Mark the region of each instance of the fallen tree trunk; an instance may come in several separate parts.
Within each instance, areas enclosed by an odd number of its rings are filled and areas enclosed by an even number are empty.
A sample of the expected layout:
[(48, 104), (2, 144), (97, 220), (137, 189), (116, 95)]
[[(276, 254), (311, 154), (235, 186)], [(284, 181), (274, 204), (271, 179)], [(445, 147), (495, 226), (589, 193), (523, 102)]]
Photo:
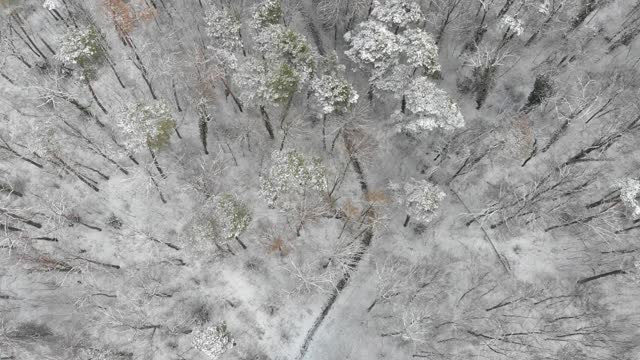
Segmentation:
[(596, 280), (604, 277), (621, 274), (626, 274), (626, 272), (622, 270), (616, 270), (604, 273), (581, 279), (577, 281), (577, 284), (584, 284), (588, 282)]

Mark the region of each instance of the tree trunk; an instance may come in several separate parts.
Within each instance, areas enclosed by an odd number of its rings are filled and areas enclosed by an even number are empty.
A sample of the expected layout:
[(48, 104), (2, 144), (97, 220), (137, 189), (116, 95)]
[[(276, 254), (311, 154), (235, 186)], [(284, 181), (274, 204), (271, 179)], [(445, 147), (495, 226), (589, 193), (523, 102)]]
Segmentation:
[(625, 228), (615, 231), (615, 234), (620, 234), (628, 232), (632, 230), (640, 228), (640, 224), (636, 225), (635, 225)]
[(92, 96), (98, 106), (102, 111), (104, 114), (108, 114), (108, 112), (96, 95), (94, 90), (89, 80), (86, 81), (87, 85)]
[(327, 115), (325, 114), (323, 114), (322, 125), (322, 136), (323, 150), (325, 151), (327, 150), (326, 143), (326, 119)]
[(589, 277), (581, 279), (577, 281), (577, 284), (584, 284), (588, 282), (592, 281), (605, 277), (613, 275), (622, 274), (626, 274), (626, 272), (622, 270), (615, 270), (609, 272), (603, 273)]
[(146, 69), (145, 71), (141, 71), (141, 72), (143, 79), (147, 86), (153, 99), (155, 100), (159, 99), (157, 97), (150, 81), (147, 77), (146, 73)]
[(243, 112), (243, 109), (241, 101), (239, 100), (229, 86), (227, 82), (224, 78), (221, 78), (226, 90), (232, 97), (240, 112)]
[(549, 141), (545, 147), (540, 152), (544, 153), (550, 149), (552, 145), (556, 143), (566, 132), (568, 128), (570, 123), (570, 119), (566, 119), (558, 130), (553, 133)]
[(178, 112), (182, 112), (182, 108), (181, 108), (177, 94), (176, 87), (175, 88), (175, 83), (172, 79), (172, 87), (174, 99), (175, 100)]
[(247, 246), (241, 241), (239, 237), (236, 236), (235, 239), (240, 245), (245, 251), (247, 248)]
[(144, 81), (148, 88), (153, 99), (156, 100), (158, 99), (156, 94), (150, 81), (147, 75), (148, 73), (145, 66), (137, 52), (135, 50), (133, 51), (136, 61), (133, 62), (134, 64), (139, 70)]
[(90, 229), (95, 230), (101, 232), (102, 230), (102, 229), (96, 226), (94, 226), (90, 225), (78, 220), (78, 221), (75, 222), (81, 225)]
[(301, 220), (296, 229), (296, 236), (299, 237), (300, 237), (302, 228), (303, 228), (304, 223), (304, 219), (302, 220)]
[(565, 162), (562, 166), (570, 165), (577, 162), (585, 161), (586, 156), (595, 151), (603, 153), (611, 147), (615, 143), (622, 138), (626, 133), (640, 128), (640, 116), (638, 116), (626, 126), (621, 129), (595, 140), (590, 146), (585, 148)]
[(82, 164), (76, 161), (73, 162), (76, 164), (76, 165), (88, 170), (89, 170), (97, 174), (102, 178), (107, 181), (111, 178), (110, 177), (98, 170), (92, 167), (85, 165)]
[(293, 95), (290, 95), (288, 99), (283, 110), (280, 121), (280, 128), (284, 130), (284, 123), (287, 117), (291, 107), (293, 100)]
[(129, 175), (129, 172), (120, 166), (116, 161), (112, 159), (102, 152), (92, 140), (87, 137), (78, 129), (65, 120), (63, 120), (63, 123), (73, 130), (76, 134), (78, 136), (82, 138), (90, 145), (90, 149), (117, 167), (119, 171), (120, 171), (126, 175)]
[(12, 213), (2, 209), (0, 209), (0, 213), (5, 214), (9, 217), (13, 219), (17, 220), (23, 223), (39, 229), (42, 228), (42, 224), (39, 223), (34, 221)]
[(208, 123), (207, 125), (208, 120), (205, 118), (201, 116), (199, 119), (199, 132), (200, 138), (205, 154), (209, 154), (207, 147)]
[(574, 19), (569, 30), (572, 31), (579, 27), (593, 11), (596, 10), (598, 1), (596, 0), (586, 0), (582, 8), (578, 14)]
[(507, 0), (504, 5), (503, 7), (499, 12), (497, 16), (499, 18), (506, 14), (514, 2), (514, 0)]
[(4, 150), (8, 151), (15, 156), (41, 169), (44, 167), (40, 164), (20, 154), (10, 147), (7, 142), (0, 138), (4, 143), (6, 145), (0, 145), (0, 149), (4, 149)]
[(10, 194), (10, 195), (14, 195), (18, 197), (22, 197), (25, 195), (20, 192), (14, 189), (12, 185), (5, 183), (0, 183), (0, 192), (4, 192)]
[(286, 129), (283, 131), (283, 135), (279, 150), (282, 151), (284, 147), (285, 142), (287, 138), (288, 133), (288, 129)]
[(527, 159), (525, 159), (521, 165), (521, 167), (527, 166), (525, 165), (536, 156), (538, 151), (537, 143), (537, 139), (534, 139), (533, 148)]
[(620, 198), (618, 193), (619, 189), (614, 189), (616, 190), (611, 191), (604, 196), (599, 200), (588, 204), (585, 206), (587, 209), (594, 208), (603, 204), (612, 202), (616, 201), (620, 201)]
[[(103, 56), (107, 62), (117, 80), (120, 86), (124, 89), (126, 89), (126, 87), (122, 81), (119, 75), (111, 61), (106, 55), (103, 55)], [(102, 49), (105, 50), (106, 53), (106, 49)]]
[(238, 163), (236, 158), (231, 147), (230, 147), (229, 143), (226, 143), (228, 149), (231, 155), (234, 162), (235, 166), (238, 166)]
[(96, 186), (97, 182), (81, 174), (76, 171), (69, 165), (65, 163), (62, 159), (55, 155), (54, 154), (54, 158), (59, 162), (59, 164), (55, 162), (51, 161), (50, 162), (57, 165), (61, 166), (64, 169), (76, 176), (77, 178), (88, 186), (93, 190), (96, 192), (99, 192), (99, 188)]
[(148, 174), (152, 182), (156, 188), (159, 194), (162, 203), (166, 204), (167, 202), (158, 184), (151, 173), (149, 172)]
[(266, 129), (269, 135), (270, 139), (274, 140), (275, 138), (273, 130), (268, 114), (265, 109), (263, 105), (261, 105), (260, 108), (261, 115)]
[(63, 20), (57, 16), (55, 11), (55, 9), (53, 9), (53, 11), (48, 9), (49, 14), (54, 18), (54, 20), (58, 21)]
[(167, 176), (164, 172), (160, 166), (155, 153), (151, 148), (149, 148), (153, 161), (154, 165), (159, 173), (164, 180), (165, 178), (166, 180)]
[(37, 46), (33, 41), (24, 28), (21, 23), (22, 19), (14, 12), (13, 16), (17, 25), (21, 29), (23, 33), (26, 38), (26, 41), (11, 24), (9, 21), (9, 26), (22, 41), (39, 57), (41, 57), (46, 60), (47, 58), (41, 50)]
[(40, 40), (50, 52), (54, 55), (56, 54), (55, 52), (49, 44), (39, 35), (38, 36), (38, 37)]

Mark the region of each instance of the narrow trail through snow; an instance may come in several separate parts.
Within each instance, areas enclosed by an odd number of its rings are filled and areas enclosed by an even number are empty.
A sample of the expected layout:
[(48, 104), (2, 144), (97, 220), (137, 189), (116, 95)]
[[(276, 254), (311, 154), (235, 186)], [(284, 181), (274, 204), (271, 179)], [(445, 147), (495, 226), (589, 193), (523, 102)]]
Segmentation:
[[(374, 234), (370, 220), (374, 218), (375, 214), (372, 208), (368, 207), (366, 221), (368, 222), (366, 231), (360, 234), (361, 238), (362, 251), (354, 255), (352, 261), (353, 265), (350, 272), (345, 273), (336, 286), (321, 312), (314, 322), (312, 327), (308, 331), (298, 356), (296, 359), (300, 360), (304, 359), (317, 331), (331, 310), (341, 292), (348, 284), (352, 273), (357, 270), (358, 265), (366, 253), (371, 244), (372, 239)], [(358, 176), (363, 197), (368, 204), (368, 186), (365, 175), (360, 162), (355, 154), (351, 152), (350, 157), (351, 164)], [(351, 147), (351, 139), (343, 133), (343, 138), (348, 151)], [(353, 240), (358, 242), (358, 236)]]

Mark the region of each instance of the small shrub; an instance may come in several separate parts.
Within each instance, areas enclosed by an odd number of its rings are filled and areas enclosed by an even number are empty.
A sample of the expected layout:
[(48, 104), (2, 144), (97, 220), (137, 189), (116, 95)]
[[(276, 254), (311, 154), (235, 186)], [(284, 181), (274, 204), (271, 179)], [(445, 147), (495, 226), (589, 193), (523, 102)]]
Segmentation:
[(472, 79), (468, 77), (462, 77), (457, 80), (457, 88), (460, 93), (464, 94), (468, 94), (472, 92), (473, 90), (474, 85), (473, 83), (473, 79)]
[(123, 225), (123, 221), (114, 214), (112, 214), (107, 218), (106, 223), (109, 227), (116, 229), (121, 229)]
[(195, 323), (199, 325), (203, 325), (209, 322), (211, 316), (208, 305), (204, 303), (199, 302), (194, 305), (192, 310), (191, 315)]
[(426, 225), (422, 223), (418, 223), (413, 229), (414, 233), (417, 235), (421, 235), (427, 230), (427, 226)]
[(247, 259), (244, 265), (244, 267), (248, 270), (255, 272), (262, 273), (264, 272), (264, 262), (261, 258), (254, 256), (252, 256)]
[(283, 237), (279, 236), (274, 238), (273, 238), (268, 250), (269, 253), (278, 253), (279, 255), (284, 257), (284, 256), (288, 255), (289, 251), (288, 247), (287, 247), (283, 238)]
[(488, 66), (484, 67), (476, 67), (473, 71), (473, 84), (474, 82), (473, 88), (476, 95), (476, 108), (479, 109), (482, 107), (495, 83), (495, 77), (497, 73), (497, 66)]
[(246, 350), (245, 350), (240, 359), (243, 360), (270, 360), (270, 357), (265, 354), (261, 350), (254, 346), (253, 346)]
[(45, 324), (39, 323), (34, 321), (30, 321), (21, 324), (17, 326), (10, 336), (16, 338), (37, 338), (49, 336), (53, 334), (50, 328)]
[(516, 117), (509, 125), (505, 127), (506, 133), (505, 145), (505, 150), (508, 154), (510, 156), (516, 159), (525, 159), (534, 151), (536, 142), (534, 131), (526, 114), (522, 114)]
[(193, 339), (192, 343), (195, 348), (201, 351), (208, 356), (211, 360), (215, 360), (217, 359), (228, 350), (235, 346), (236, 344), (234, 340), (231, 336), (224, 321), (217, 325), (200, 329), (196, 329), (193, 333)]
[(4, 6), (8, 7), (10, 6), (19, 4), (21, 2), (18, 0), (0, 0), (0, 7)]
[(538, 75), (535, 80), (533, 89), (529, 95), (526, 103), (524, 107), (525, 111), (531, 109), (539, 105), (547, 98), (553, 94), (553, 82), (548, 76), (544, 75)]
[(68, 219), (68, 225), (69, 227), (73, 227), (76, 224), (80, 223), (82, 220), (80, 215), (74, 212), (67, 214), (66, 216), (67, 221)]

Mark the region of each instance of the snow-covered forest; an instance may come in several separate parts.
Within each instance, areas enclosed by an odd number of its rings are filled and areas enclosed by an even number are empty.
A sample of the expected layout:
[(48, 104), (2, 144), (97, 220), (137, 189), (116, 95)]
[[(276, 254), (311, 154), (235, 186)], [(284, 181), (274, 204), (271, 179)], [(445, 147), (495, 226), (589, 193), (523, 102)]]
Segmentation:
[(0, 360), (107, 360), (334, 360), (419, 359), (442, 360), (638, 360), (640, 351), (640, 0), (0, 0)]

